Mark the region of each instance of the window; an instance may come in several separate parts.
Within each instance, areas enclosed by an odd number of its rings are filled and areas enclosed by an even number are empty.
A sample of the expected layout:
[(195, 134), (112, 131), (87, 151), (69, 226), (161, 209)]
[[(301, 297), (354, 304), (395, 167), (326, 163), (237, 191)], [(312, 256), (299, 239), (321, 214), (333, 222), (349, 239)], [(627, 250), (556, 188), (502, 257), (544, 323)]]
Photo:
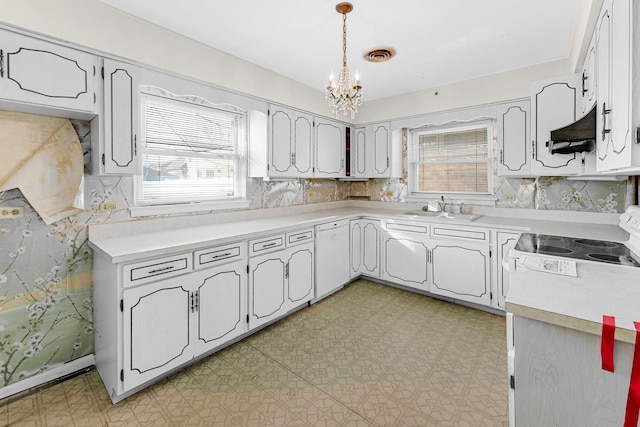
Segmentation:
[(412, 196), (423, 196), (447, 194), (452, 195), (490, 195), (492, 183), (491, 162), (490, 152), (492, 132), (492, 122), (485, 121), (479, 123), (459, 125), (451, 125), (417, 129), (411, 132), (411, 141), (409, 149), (409, 183)]
[(137, 183), (137, 200), (139, 206), (231, 202), (245, 200), (246, 186), (245, 124), (247, 116), (242, 112), (217, 108), (201, 103), (188, 102), (181, 99), (166, 98), (149, 94), (143, 94), (143, 137), (142, 170)]

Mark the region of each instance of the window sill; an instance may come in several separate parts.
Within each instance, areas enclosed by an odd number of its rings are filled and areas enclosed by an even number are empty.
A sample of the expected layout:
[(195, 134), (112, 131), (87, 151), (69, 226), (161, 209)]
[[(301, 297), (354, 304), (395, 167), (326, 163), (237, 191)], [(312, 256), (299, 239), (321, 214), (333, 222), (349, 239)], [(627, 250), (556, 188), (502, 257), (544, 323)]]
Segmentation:
[(246, 209), (250, 207), (250, 202), (247, 200), (240, 200), (236, 201), (228, 201), (201, 203), (179, 204), (144, 206), (135, 206), (130, 208), (131, 217), (137, 217), (161, 215), (196, 213), (200, 213), (210, 211), (228, 210), (237, 209)]
[(494, 195), (471, 194), (443, 193), (438, 194), (432, 193), (428, 194), (412, 193), (405, 197), (405, 201), (410, 202), (437, 202), (441, 200), (441, 196), (444, 196), (445, 202), (455, 204), (460, 203), (464, 203), (477, 205), (494, 206), (497, 199)]

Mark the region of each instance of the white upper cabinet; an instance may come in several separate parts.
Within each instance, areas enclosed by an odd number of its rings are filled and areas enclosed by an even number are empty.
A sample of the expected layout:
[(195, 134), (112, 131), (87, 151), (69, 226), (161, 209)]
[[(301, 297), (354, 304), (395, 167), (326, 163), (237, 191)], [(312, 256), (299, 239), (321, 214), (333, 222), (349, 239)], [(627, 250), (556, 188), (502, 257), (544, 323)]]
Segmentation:
[(582, 85), (581, 90), (582, 96), (581, 101), (580, 116), (583, 116), (591, 110), (596, 101), (597, 91), (597, 81), (598, 83), (597, 71), (596, 34), (594, 33), (590, 42), (583, 65), (581, 75)]
[(531, 106), (532, 160), (531, 171), (534, 176), (554, 176), (577, 175), (583, 173), (582, 157), (580, 153), (564, 154), (551, 154), (549, 148), (550, 132), (568, 125), (576, 121), (581, 97), (581, 77), (579, 73), (547, 80), (532, 82)]
[(323, 119), (315, 118), (315, 132), (316, 136), (315, 141), (315, 177), (338, 178), (345, 176), (345, 161), (346, 142), (345, 135), (346, 127), (342, 123)]
[(530, 132), (531, 115), (530, 110), (530, 101), (529, 99), (507, 104), (502, 104), (498, 106), (497, 114), (498, 130), (498, 161), (497, 168), (499, 176), (517, 176), (522, 177), (531, 176), (531, 166), (530, 161), (531, 157)]
[(350, 172), (349, 176), (355, 178), (379, 178), (400, 177), (402, 172), (397, 170), (396, 158), (401, 159), (401, 133), (399, 138), (393, 138), (392, 135), (389, 122), (382, 122), (352, 129), (350, 137)]
[[(263, 113), (256, 111), (249, 111), (249, 134), (250, 140), (249, 173), (250, 177), (275, 178), (334, 178), (345, 177), (345, 125), (339, 122), (316, 118), (303, 112), (270, 104), (265, 131)], [(266, 133), (266, 138), (262, 135)]]
[(368, 170), (367, 165), (368, 165), (366, 156), (367, 152), (367, 127), (359, 127), (357, 128), (352, 128), (350, 134), (350, 177), (359, 178), (366, 178)]
[[(639, 31), (636, 24), (640, 21), (640, 6), (632, 0), (605, 0), (597, 22), (595, 31), (597, 58), (597, 125), (596, 129), (597, 151), (597, 172), (610, 172), (614, 173), (637, 172), (640, 168), (640, 151), (638, 144), (637, 128), (640, 124), (640, 102), (639, 98), (640, 90), (639, 72), (633, 65), (637, 65), (640, 58), (637, 44), (634, 48), (633, 43), (638, 43)], [(636, 74), (635, 79), (632, 72)]]
[(8, 31), (0, 29), (0, 99), (23, 104), (30, 104), (72, 111), (92, 113), (97, 113), (95, 86), (96, 77), (95, 56), (91, 54)]
[(133, 65), (111, 60), (105, 59), (103, 65), (102, 73), (104, 81), (104, 108), (102, 118), (104, 126), (102, 142), (99, 153), (102, 172), (106, 174), (139, 174), (139, 136), (140, 107), (139, 98), (139, 68)]
[(269, 177), (313, 177), (313, 117), (309, 115), (293, 110), (281, 107), (271, 106), (269, 110), (268, 142), (269, 146), (269, 160), (267, 165)]

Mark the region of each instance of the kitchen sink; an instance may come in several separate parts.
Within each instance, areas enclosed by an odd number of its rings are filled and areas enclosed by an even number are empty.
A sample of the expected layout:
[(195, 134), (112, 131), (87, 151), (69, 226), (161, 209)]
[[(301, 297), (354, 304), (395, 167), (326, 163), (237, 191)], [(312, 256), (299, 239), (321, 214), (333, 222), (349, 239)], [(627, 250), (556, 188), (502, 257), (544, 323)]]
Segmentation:
[(405, 215), (420, 217), (425, 217), (437, 219), (453, 219), (463, 221), (473, 221), (481, 216), (480, 215), (470, 214), (466, 214), (443, 212), (439, 212), (427, 211), (429, 212), (421, 211), (410, 211), (402, 214)]

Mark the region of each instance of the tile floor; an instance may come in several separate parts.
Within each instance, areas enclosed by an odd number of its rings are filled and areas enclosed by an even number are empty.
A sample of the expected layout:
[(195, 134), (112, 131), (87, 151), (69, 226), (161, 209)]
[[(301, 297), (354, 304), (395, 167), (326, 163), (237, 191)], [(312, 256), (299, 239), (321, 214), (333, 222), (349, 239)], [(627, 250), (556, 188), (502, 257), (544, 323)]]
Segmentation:
[(359, 280), (321, 302), (306, 308), (113, 406), (98, 375), (94, 370), (0, 407), (0, 423), (15, 426), (367, 426), (507, 426), (507, 401), (505, 321), (502, 317), (363, 280)]

